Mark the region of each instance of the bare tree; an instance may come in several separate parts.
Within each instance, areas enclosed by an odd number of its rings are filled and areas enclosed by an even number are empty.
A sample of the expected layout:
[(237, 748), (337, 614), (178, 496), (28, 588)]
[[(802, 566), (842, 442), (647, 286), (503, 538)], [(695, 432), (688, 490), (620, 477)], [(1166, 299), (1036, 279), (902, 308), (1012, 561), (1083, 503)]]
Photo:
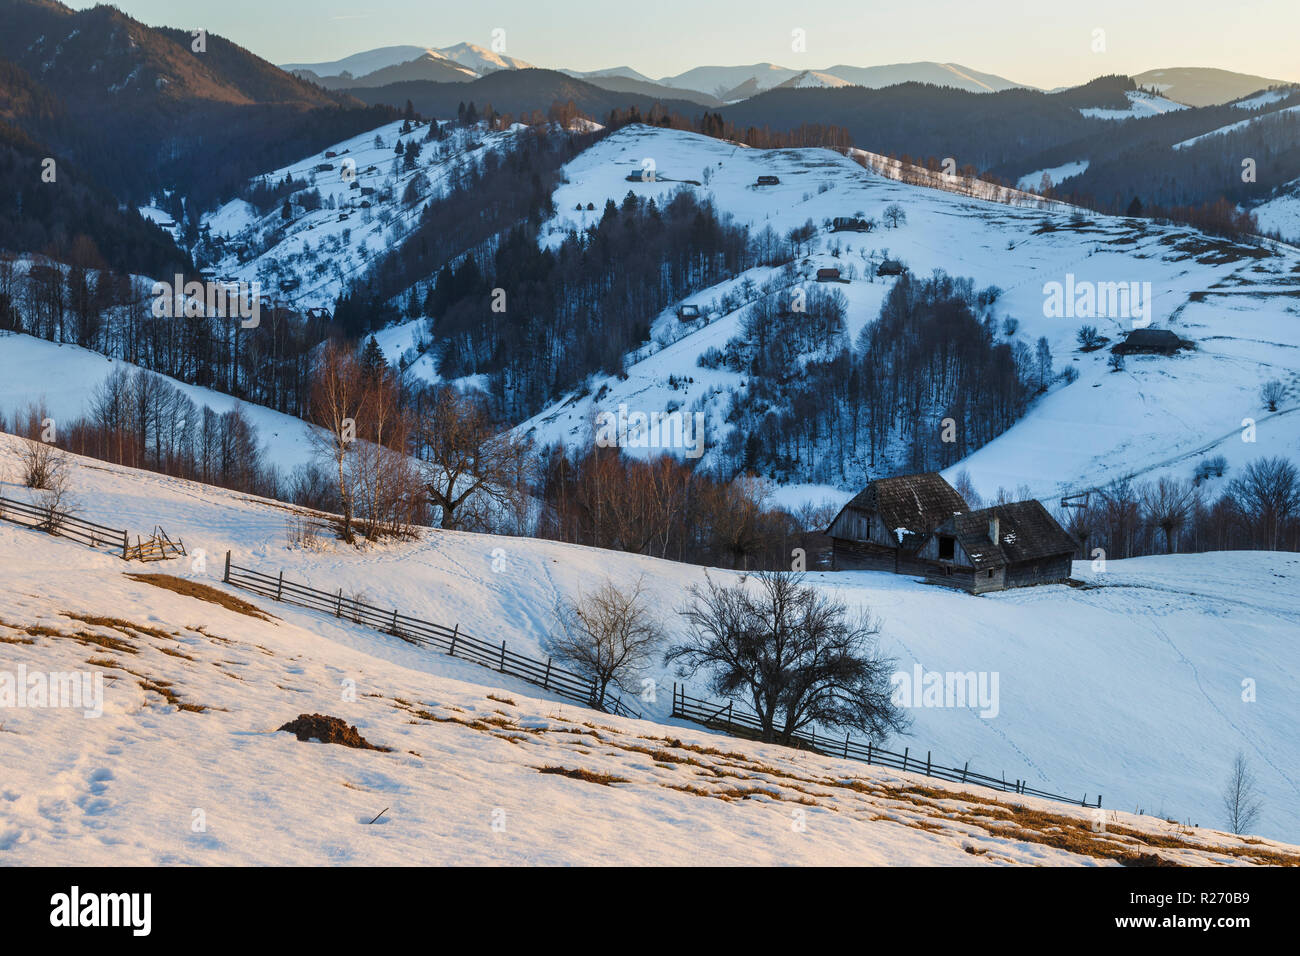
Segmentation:
[(349, 544), (354, 542), (353, 522), (355, 505), (354, 477), (350, 462), (356, 450), (357, 422), (362, 413), (366, 389), (362, 368), (351, 351), (330, 342), (326, 347), (313, 379), (310, 407), (312, 423), (319, 427), (313, 434), (319, 454), (330, 461), (333, 467), (342, 517), (340, 536)]
[(1251, 528), (1256, 542), (1264, 549), (1277, 551), (1283, 528), (1300, 512), (1300, 473), (1290, 461), (1280, 456), (1257, 459), (1246, 466), (1241, 475), (1229, 484), (1227, 492), (1243, 524)]
[(26, 439), (19, 450), (21, 465), (21, 475), (24, 486), (38, 491), (49, 490), (63, 482), (67, 461), (66, 455), (55, 446), (36, 439)]
[(1268, 411), (1276, 413), (1279, 405), (1285, 396), (1285, 388), (1281, 380), (1273, 379), (1261, 385), (1260, 396), (1262, 402)]
[(850, 620), (845, 606), (804, 583), (803, 573), (757, 572), (757, 594), (743, 576), (735, 586), (720, 586), (709, 577), (706, 588), (691, 587), (692, 604), (680, 611), (689, 626), (688, 639), (670, 648), (664, 661), (678, 663), (680, 676), (689, 677), (703, 670), (710, 675), (712, 691), (724, 696), (746, 695), (758, 716), (764, 740), (789, 743), (797, 731), (814, 724), (860, 730), (878, 738), (907, 729), (907, 719), (891, 700), (890, 676), (895, 662), (879, 655), (876, 639), (879, 625), (866, 614)]
[(896, 228), (907, 221), (906, 213), (902, 206), (896, 203), (892, 203), (883, 211), (883, 218), (888, 223), (891, 228)]
[(430, 503), (441, 510), (441, 528), (448, 529), (489, 526), (493, 509), (510, 509), (518, 495), (523, 495), (530, 442), (509, 432), (500, 432), (493, 422), (484, 402), (450, 387), (439, 389), (424, 403), (418, 424), (424, 488)]
[(1164, 533), (1166, 553), (1173, 553), (1175, 535), (1185, 525), (1196, 502), (1197, 494), (1193, 485), (1177, 479), (1162, 477), (1153, 484), (1146, 485), (1139, 493), (1140, 505), (1143, 517), (1147, 524), (1158, 528)]
[(663, 644), (664, 632), (661, 622), (646, 607), (646, 589), (642, 578), (623, 590), (607, 578), (598, 588), (571, 599), (559, 598), (556, 603), (557, 630), (547, 641), (547, 648), (554, 657), (574, 667), (577, 671), (593, 680), (595, 687), (595, 705), (603, 706), (610, 684), (635, 694), (631, 682), (643, 672)]
[(1234, 761), (1231, 772), (1223, 793), (1223, 804), (1230, 831), (1239, 835), (1251, 830), (1257, 822), (1262, 812), (1262, 804), (1259, 797), (1256, 778), (1249, 766), (1244, 753), (1239, 752)]
[(25, 486), (38, 492), (34, 504), (39, 516), (38, 529), (57, 535), (72, 507), (71, 483), (69, 476), (67, 455), (55, 446), (33, 439), (26, 439), (19, 451), (23, 481)]

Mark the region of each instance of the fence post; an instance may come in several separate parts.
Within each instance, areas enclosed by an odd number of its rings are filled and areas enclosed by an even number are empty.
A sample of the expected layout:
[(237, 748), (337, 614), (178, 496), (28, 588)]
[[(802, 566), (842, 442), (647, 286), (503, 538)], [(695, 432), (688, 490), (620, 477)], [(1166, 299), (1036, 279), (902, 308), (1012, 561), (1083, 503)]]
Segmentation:
[(734, 701), (729, 701), (727, 715), (727, 727), (730, 732), (732, 725), (732, 713), (734, 705)]
[(231, 552), (228, 550), (225, 557), (225, 565), (223, 577), (223, 582), (229, 584), (230, 580)]
[(927, 750), (926, 775), (931, 775), (931, 752)]
[(284, 574), (283, 569), (279, 573), (276, 596), (275, 599), (277, 602), (281, 601), (282, 597)]
[(849, 735), (847, 730), (846, 733), (844, 748), (844, 759), (848, 759)]
[(548, 690), (549, 680), (549, 675), (552, 664), (552, 659), (548, 656), (544, 678), (543, 688)]
[(454, 656), (458, 634), (458, 624), (454, 626), (453, 635), (449, 651), (449, 656)]
[(910, 750), (910, 747), (905, 747), (905, 751), (903, 759), (903, 770), (907, 771), (908, 754)]
[(1096, 807), (1099, 809), (1101, 808), (1102, 796), (1100, 793), (1098, 796)]
[(872, 762), (872, 751), (873, 743), (869, 738), (868, 742), (867, 755), (867, 762), (870, 766)]
[(128, 556), (129, 550), (129, 532), (125, 530), (123, 532), (123, 560), (129, 560)]
[[(503, 674), (505, 671), (506, 640), (503, 640), (501, 646), (500, 667), (499, 669)], [(594, 681), (593, 683), (593, 690), (594, 688)]]
[(341, 610), (343, 598), (343, 589), (340, 587), (338, 591), (336, 606), (336, 618), (341, 618)]
[(393, 635), (398, 636), (398, 610), (394, 608), (392, 622), (392, 631)]
[(967, 773), (969, 765), (969, 761), (967, 761), (964, 766), (962, 773), (962, 783), (966, 782)]

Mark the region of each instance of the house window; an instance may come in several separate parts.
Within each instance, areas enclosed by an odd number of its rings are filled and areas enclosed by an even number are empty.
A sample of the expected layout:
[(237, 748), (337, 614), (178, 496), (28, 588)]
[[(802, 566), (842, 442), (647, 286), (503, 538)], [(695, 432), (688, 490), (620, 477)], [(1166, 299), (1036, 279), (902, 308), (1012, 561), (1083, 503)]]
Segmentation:
[(955, 538), (947, 536), (940, 536), (938, 544), (938, 556), (940, 560), (953, 560), (955, 551)]

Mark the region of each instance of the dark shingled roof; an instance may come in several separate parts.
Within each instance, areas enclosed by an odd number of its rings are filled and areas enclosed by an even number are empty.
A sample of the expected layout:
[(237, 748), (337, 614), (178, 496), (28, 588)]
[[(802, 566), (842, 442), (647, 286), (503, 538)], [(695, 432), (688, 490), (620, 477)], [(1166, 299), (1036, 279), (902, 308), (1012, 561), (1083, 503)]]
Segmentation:
[(900, 527), (914, 534), (925, 534), (958, 512), (967, 511), (968, 505), (960, 494), (936, 472), (876, 479), (844, 506), (848, 509), (879, 513), (890, 534)]
[(1113, 347), (1112, 351), (1120, 352), (1148, 350), (1162, 352), (1174, 352), (1186, 345), (1175, 332), (1167, 329), (1143, 328), (1128, 332), (1124, 341)]
[[(1064, 530), (1038, 500), (1028, 500), (1000, 505), (954, 516), (937, 529), (937, 533), (953, 535), (960, 543), (976, 570), (981, 570), (1075, 553), (1078, 546), (1076, 540)], [(992, 542), (989, 537), (990, 519), (995, 516), (999, 519), (999, 542)]]

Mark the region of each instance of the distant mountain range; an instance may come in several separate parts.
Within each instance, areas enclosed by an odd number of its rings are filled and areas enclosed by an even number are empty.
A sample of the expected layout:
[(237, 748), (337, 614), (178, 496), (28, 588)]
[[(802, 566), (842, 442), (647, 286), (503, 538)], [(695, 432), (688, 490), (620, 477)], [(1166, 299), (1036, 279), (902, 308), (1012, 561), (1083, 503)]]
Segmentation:
[[(734, 66), (699, 66), (678, 74), (655, 79), (627, 65), (590, 71), (559, 68), (555, 71), (612, 92), (674, 98), (713, 108), (742, 101), (772, 89), (836, 88), (850, 86), (878, 89), (905, 83), (920, 83), (977, 93), (991, 93), (1035, 87), (955, 63), (920, 61), (866, 67), (841, 64), (819, 69), (796, 69), (768, 62)], [(533, 64), (467, 42), (441, 48), (407, 45), (378, 48), (330, 62), (284, 64), (282, 68), (329, 90), (381, 87), (399, 81), (470, 82), (494, 72), (535, 68)], [(1141, 88), (1152, 88), (1172, 101), (1191, 106), (1219, 105), (1288, 81), (1212, 68), (1193, 67), (1150, 70), (1132, 77)]]
[(1210, 68), (1192, 67), (1150, 70), (1132, 77), (1140, 86), (1154, 89), (1168, 98), (1190, 106), (1206, 106), (1223, 104), (1260, 90), (1295, 82)]
[[(773, 88), (831, 88), (850, 85), (878, 88), (906, 82), (930, 83), (975, 92), (993, 92), (1026, 86), (1022, 84), (954, 63), (921, 62), (865, 67), (840, 65), (818, 70), (799, 70), (767, 62), (740, 66), (703, 66), (656, 80), (628, 66), (589, 71), (558, 69), (561, 73), (611, 91), (661, 95), (670, 90), (675, 98), (710, 106), (741, 100)], [(358, 53), (340, 60), (318, 63), (283, 63), (282, 68), (331, 90), (381, 86), (399, 81), (468, 82), (496, 71), (532, 68), (532, 64), (464, 42), (450, 47), (391, 46)]]

